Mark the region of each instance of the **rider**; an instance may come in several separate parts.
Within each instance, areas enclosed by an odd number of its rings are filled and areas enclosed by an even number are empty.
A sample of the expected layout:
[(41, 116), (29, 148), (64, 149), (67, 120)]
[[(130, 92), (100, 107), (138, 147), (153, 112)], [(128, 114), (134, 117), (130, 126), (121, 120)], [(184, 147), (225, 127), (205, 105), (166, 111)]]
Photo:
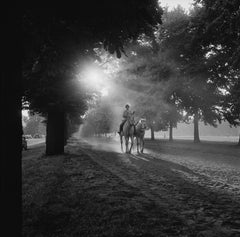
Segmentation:
[(130, 111), (130, 106), (131, 105), (127, 104), (125, 106), (126, 109), (124, 111), (122, 117), (123, 115), (122, 121), (120, 125), (120, 127), (118, 133), (120, 134), (123, 128), (124, 123), (129, 119), (127, 118), (131, 118), (130, 117), (133, 112)]

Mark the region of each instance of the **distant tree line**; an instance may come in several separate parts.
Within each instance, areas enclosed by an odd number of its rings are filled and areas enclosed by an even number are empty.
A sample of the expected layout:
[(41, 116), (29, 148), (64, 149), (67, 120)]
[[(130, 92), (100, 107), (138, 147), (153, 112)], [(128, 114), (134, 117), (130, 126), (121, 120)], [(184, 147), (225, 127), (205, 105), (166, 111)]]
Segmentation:
[(111, 109), (111, 107), (105, 104), (103, 104), (96, 107), (91, 110), (89, 110), (85, 117), (83, 121), (84, 122), (84, 126), (82, 128), (82, 135), (85, 136), (94, 136), (105, 135), (112, 132), (116, 131), (115, 121), (115, 117), (113, 112)]

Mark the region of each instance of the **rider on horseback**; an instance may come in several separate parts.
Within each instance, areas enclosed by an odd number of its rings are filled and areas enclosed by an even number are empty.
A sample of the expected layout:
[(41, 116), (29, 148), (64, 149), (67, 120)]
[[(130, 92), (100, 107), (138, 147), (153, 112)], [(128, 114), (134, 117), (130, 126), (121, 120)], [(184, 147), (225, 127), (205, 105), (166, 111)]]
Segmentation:
[(118, 133), (120, 134), (123, 128), (124, 123), (129, 119), (134, 112), (130, 111), (130, 106), (131, 105), (127, 104), (125, 106), (126, 109), (124, 111), (122, 117), (123, 115), (122, 123), (121, 121), (120, 127)]

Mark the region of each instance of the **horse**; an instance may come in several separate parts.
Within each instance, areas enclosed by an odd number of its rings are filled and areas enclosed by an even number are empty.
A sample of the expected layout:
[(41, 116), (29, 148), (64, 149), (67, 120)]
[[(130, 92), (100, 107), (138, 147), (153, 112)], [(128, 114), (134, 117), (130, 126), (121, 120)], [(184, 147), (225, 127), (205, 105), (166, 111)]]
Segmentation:
[(146, 123), (146, 119), (140, 119), (136, 125), (136, 130), (135, 135), (137, 142), (137, 151), (138, 155), (140, 153), (139, 151), (140, 149), (141, 153), (143, 153), (144, 147), (144, 138), (146, 127), (147, 129)]
[[(134, 111), (126, 121), (123, 126), (123, 128), (120, 134), (121, 149), (123, 153), (123, 136), (125, 139), (125, 144), (126, 148), (125, 152), (131, 154), (132, 146), (133, 148), (134, 138), (135, 123), (134, 120)], [(130, 150), (129, 147), (129, 138), (131, 142)]]

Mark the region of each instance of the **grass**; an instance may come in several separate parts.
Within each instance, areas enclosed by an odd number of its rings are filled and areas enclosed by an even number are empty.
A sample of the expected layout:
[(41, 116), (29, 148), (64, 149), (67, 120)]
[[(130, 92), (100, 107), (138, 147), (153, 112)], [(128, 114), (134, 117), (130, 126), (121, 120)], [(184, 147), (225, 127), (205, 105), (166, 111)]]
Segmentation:
[[(73, 151), (69, 148), (66, 153), (60, 156), (45, 156), (44, 153), (45, 146), (39, 145), (34, 148), (23, 152), (22, 171), (23, 229), (23, 236), (29, 237), (32, 236), (44, 237), (79, 236), (89, 237), (102, 236), (158, 236), (196, 236), (192, 225), (186, 224), (184, 217), (179, 216), (175, 209), (170, 210), (165, 206), (160, 204), (158, 205), (142, 194), (139, 189), (129, 185), (116, 175), (98, 164), (86, 154), (78, 149), (78, 152)], [(194, 144), (190, 141), (175, 141), (170, 143), (162, 140), (152, 141), (146, 138), (146, 145), (149, 147), (156, 147), (167, 152), (175, 150), (178, 154), (180, 149), (182, 154), (186, 154), (194, 150), (199, 153), (204, 152), (218, 154), (238, 155), (240, 151), (239, 147), (227, 143), (219, 147), (219, 143), (206, 143)]]

